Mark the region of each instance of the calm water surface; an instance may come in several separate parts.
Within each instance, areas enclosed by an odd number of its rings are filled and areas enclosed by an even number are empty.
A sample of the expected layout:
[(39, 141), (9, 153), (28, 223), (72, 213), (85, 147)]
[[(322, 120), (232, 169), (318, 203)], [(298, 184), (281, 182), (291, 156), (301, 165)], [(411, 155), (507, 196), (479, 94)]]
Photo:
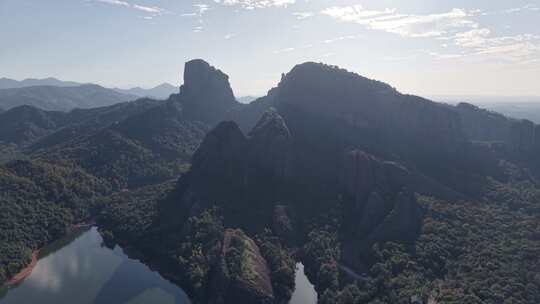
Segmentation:
[(151, 270), (141, 262), (128, 258), (121, 248), (117, 246), (112, 250), (102, 246), (102, 239), (95, 227), (60, 241), (48, 247), (44, 251), (45, 256), (40, 259), (31, 274), (18, 286), (8, 290), (4, 297), (0, 299), (0, 304), (24, 304), (28, 303), (51, 304), (90, 304), (119, 303), (133, 304), (144, 303), (185, 304), (191, 302), (180, 288), (161, 277), (157, 272)]
[[(0, 293), (0, 304), (24, 304), (28, 303), (51, 304), (144, 304), (149, 303), (172, 304), (186, 304), (191, 303), (182, 289), (166, 280), (138, 260), (130, 259), (118, 245), (112, 250), (102, 245), (102, 238), (95, 227), (72, 235), (45, 248), (36, 266), (29, 277), (17, 286)], [(315, 304), (317, 300), (317, 295), (312, 285), (305, 275), (303, 265), (298, 262), (296, 273), (296, 287), (289, 304)]]

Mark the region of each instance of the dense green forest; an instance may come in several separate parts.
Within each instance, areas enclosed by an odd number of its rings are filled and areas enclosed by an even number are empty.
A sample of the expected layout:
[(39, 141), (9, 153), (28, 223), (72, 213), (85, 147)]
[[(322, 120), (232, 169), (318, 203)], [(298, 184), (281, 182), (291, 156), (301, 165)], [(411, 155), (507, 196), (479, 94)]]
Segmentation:
[(4, 282), (10, 277), (14, 275), (28, 263), (33, 251), (63, 236), (71, 229), (72, 225), (89, 217), (97, 205), (95, 197), (106, 194), (110, 192), (110, 185), (76, 168), (63, 167), (35, 161), (14, 161), (0, 167), (0, 185), (2, 190), (0, 196), (0, 282)]
[(294, 67), (268, 95), (248, 105), (237, 104), (225, 74), (198, 59), (187, 64), (187, 77), (181, 91), (163, 102), (145, 99), (103, 108), (57, 113), (25, 107), (4, 112), (0, 164), (0, 285), (29, 263), (33, 251), (65, 235), (78, 222), (95, 218), (107, 246), (118, 244), (159, 271), (163, 276), (182, 287), (195, 303), (286, 303), (295, 289), (295, 263), (302, 262), (321, 303), (540, 303), (540, 191), (537, 183), (540, 141), (535, 130), (540, 128), (530, 122), (511, 119), (468, 105), (450, 106), (399, 93), (391, 87), (332, 66), (308, 63)]
[(369, 251), (373, 259), (366, 279), (357, 280), (339, 269), (340, 257), (339, 237), (335, 227), (329, 225), (310, 231), (309, 240), (304, 247), (306, 255), (304, 260), (310, 276), (317, 284), (321, 303), (409, 303), (416, 299), (428, 303), (537, 303), (540, 298), (540, 264), (538, 260), (540, 253), (540, 192), (527, 183), (503, 184), (492, 181), (484, 201), (463, 201), (449, 202), (423, 196), (419, 196), (419, 203), (425, 211), (421, 232), (414, 243), (399, 243), (395, 242), (377, 243)]

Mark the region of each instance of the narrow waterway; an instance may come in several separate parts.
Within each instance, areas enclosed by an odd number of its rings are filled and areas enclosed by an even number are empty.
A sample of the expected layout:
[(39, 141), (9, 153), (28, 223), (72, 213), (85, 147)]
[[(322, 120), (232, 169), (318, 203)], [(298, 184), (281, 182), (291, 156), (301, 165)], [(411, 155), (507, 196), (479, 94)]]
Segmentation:
[(289, 303), (292, 304), (316, 304), (318, 297), (313, 285), (308, 279), (304, 271), (304, 265), (301, 263), (296, 263), (295, 286), (295, 290), (293, 294)]

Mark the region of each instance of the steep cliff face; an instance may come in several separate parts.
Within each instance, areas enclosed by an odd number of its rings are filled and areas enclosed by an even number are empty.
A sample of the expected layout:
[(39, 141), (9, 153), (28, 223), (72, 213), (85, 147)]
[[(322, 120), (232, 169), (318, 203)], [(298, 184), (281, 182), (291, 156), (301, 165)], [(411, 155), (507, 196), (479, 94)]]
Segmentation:
[(344, 215), (343, 228), (348, 235), (354, 235), (356, 240), (381, 241), (411, 241), (418, 232), (422, 218), (420, 210), (412, 193), (417, 192), (441, 196), (454, 194), (451, 191), (433, 182), (434, 186), (429, 188), (420, 183), (416, 183), (414, 179), (419, 179), (418, 174), (409, 172), (404, 168), (394, 163), (381, 161), (362, 151), (355, 150), (348, 153), (343, 168), (344, 172), (342, 181), (346, 198), (344, 204)]
[(540, 147), (540, 138), (538, 126), (532, 122), (527, 120), (521, 120), (507, 117), (501, 114), (482, 109), (473, 105), (465, 103), (459, 103), (455, 108), (460, 117), (463, 128), (468, 138), (473, 141), (498, 142), (507, 145), (510, 151), (527, 154), (532, 152), (539, 151), (536, 147)]
[(292, 137), (289, 130), (282, 117), (271, 107), (263, 116), (252, 131), (249, 133), (250, 141), (250, 148), (248, 154), (252, 162), (259, 166), (259, 168), (252, 170), (254, 174), (259, 169), (267, 172), (276, 178), (290, 178), (292, 161)]
[[(292, 111), (303, 112), (305, 117), (312, 116), (318, 117), (319, 122), (331, 121), (335, 128), (339, 126), (350, 131), (361, 132), (364, 136), (355, 138), (356, 143), (375, 149), (399, 149), (393, 153), (412, 158), (428, 155), (435, 158), (438, 153), (444, 156), (455, 152), (466, 139), (462, 133), (458, 115), (444, 106), (416, 96), (404, 95), (388, 85), (381, 82), (372, 80), (336, 67), (308, 62), (295, 67), (283, 77), (277, 88), (269, 92), (269, 97), (285, 119), (294, 135), (288, 112)], [(415, 146), (414, 151), (409, 148)]]
[(291, 134), (295, 139), (295, 153), (300, 155), (297, 165), (303, 167), (305, 173), (302, 179), (314, 178), (329, 184), (334, 183), (331, 179), (339, 174), (338, 170), (344, 151), (358, 148), (388, 160), (393, 160), (417, 169), (430, 177), (447, 184), (458, 179), (454, 174), (441, 174), (442, 171), (450, 171), (465, 167), (462, 156), (468, 140), (462, 130), (459, 115), (451, 108), (419, 97), (402, 94), (390, 86), (381, 82), (372, 80), (336, 67), (317, 63), (308, 62), (297, 66), (283, 76), (277, 87), (269, 91), (267, 96), (259, 99), (241, 109), (238, 120), (244, 130), (248, 130), (255, 125), (254, 116), (260, 117), (265, 109), (274, 107), (283, 118)]
[(213, 124), (215, 124), (226, 117), (226, 113), (234, 107), (239, 105), (235, 98), (226, 74), (200, 59), (196, 59), (186, 63), (184, 71), (184, 83), (180, 88), (180, 93), (177, 97), (182, 104), (186, 115), (192, 119), (201, 120)]
[(249, 136), (245, 136), (235, 122), (222, 122), (208, 134), (193, 157), (192, 166), (190, 172), (180, 179), (178, 185), (178, 192), (183, 210), (191, 210), (192, 213), (216, 204), (224, 209), (226, 223), (232, 223), (241, 227), (261, 228), (271, 223), (271, 217), (274, 203), (278, 202), (282, 196), (282, 189), (290, 173), (291, 163), (291, 139), (290, 134), (281, 117), (277, 113), (270, 111), (261, 121)]

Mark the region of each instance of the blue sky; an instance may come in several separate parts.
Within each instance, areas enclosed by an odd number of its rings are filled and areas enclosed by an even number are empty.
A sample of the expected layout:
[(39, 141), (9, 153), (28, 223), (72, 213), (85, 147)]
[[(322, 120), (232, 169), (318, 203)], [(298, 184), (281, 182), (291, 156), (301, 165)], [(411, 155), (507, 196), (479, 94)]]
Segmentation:
[(54, 76), (61, 79), (124, 87), (134, 85), (149, 87), (164, 82), (180, 84), (185, 60), (203, 58), (229, 74), (236, 95), (262, 95), (278, 82), (281, 74), (290, 70), (295, 64), (307, 61), (326, 62), (389, 83), (405, 93), (424, 95), (540, 95), (540, 1), (460, 0), (452, 1), (316, 0), (9, 0), (0, 0), (0, 77), (22, 78)]

